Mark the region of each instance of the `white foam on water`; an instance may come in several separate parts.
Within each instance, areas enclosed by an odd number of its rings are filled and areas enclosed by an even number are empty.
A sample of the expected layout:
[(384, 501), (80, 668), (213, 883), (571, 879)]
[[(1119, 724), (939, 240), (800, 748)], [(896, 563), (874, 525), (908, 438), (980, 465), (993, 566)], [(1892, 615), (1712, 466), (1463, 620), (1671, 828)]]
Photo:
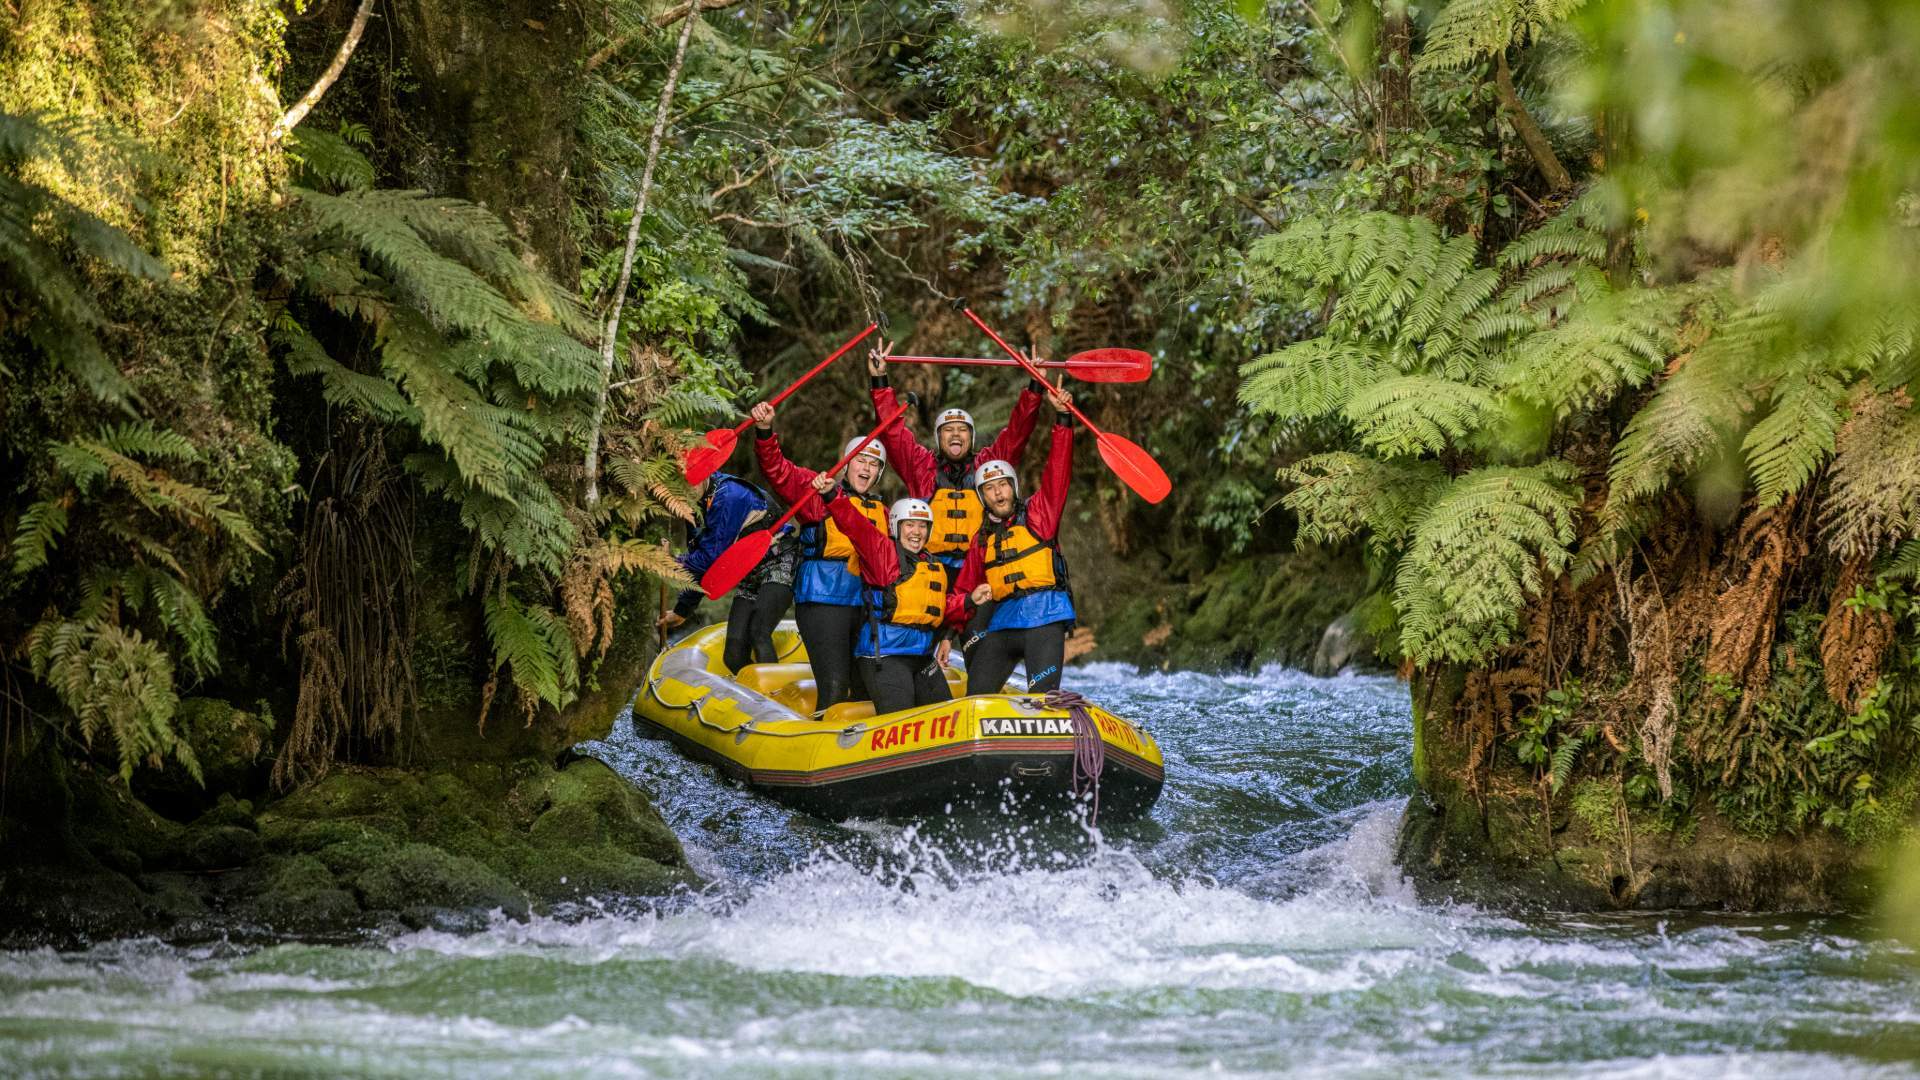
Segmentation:
[(862, 977), (955, 978), (1009, 995), (1063, 997), (1156, 987), (1271, 989), (1294, 994), (1360, 990), (1403, 966), (1399, 960), (1369, 960), (1365, 953), (1421, 948), (1452, 934), (1454, 913), (1420, 908), (1390, 860), (1396, 807), (1383, 804), (1362, 816), (1353, 832), (1317, 856), (1331, 871), (1319, 891), (1276, 902), (1199, 880), (1175, 881), (1157, 877), (1131, 855), (1103, 846), (1078, 863), (962, 872), (911, 829), (897, 831), (894, 843), (912, 869), (879, 872), (833, 857), (819, 858), (761, 884), (743, 899), (699, 905), (663, 915), (608, 916), (570, 922), (551, 919), (501, 920), (479, 935), (421, 931), (392, 939), (386, 947), (474, 957), (559, 948), (577, 963), (656, 956), (713, 958), (751, 971), (815, 973)]

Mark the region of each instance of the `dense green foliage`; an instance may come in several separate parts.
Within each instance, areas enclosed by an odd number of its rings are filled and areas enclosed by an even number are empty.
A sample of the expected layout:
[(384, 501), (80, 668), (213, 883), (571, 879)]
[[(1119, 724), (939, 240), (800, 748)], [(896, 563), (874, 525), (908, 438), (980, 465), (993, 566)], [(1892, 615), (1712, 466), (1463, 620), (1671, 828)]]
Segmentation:
[[(349, 11), (224, 0), (164, 18), (120, 0), (11, 12), (0, 109), (0, 539), (7, 551), (0, 636), (9, 702), (84, 742), (110, 732), (119, 766), (190, 753), (169, 722), (183, 690), (223, 695), (281, 716), (283, 779), (343, 757), (399, 757), (417, 714), (509, 714), (564, 741), (567, 709), (595, 693), (619, 623), (673, 567), (659, 541), (694, 511), (673, 451), (873, 318), (923, 352), (982, 346), (949, 305), (962, 297), (1049, 356), (1105, 344), (1153, 348), (1158, 372), (1149, 387), (1080, 387), (1092, 415), (1151, 448), (1176, 480), (1173, 499), (1147, 508), (1086, 458), (1073, 525), (1127, 561), (1127, 635), (1189, 661), (1197, 645), (1163, 646), (1175, 625), (1209, 631), (1238, 660), (1262, 655), (1226, 617), (1247, 568), (1330, 567), (1337, 597), (1262, 587), (1258, 604), (1344, 618), (1412, 668), (1468, 667), (1489, 744), (1562, 791), (1584, 770), (1664, 806), (1708, 799), (1757, 830), (1855, 822), (1915, 740), (1913, 568), (1920, 561), (1915, 262), (1915, 17), (1901, 4), (1456, 0), (1443, 4), (977, 2), (885, 6), (838, 0), (703, 9), (671, 100), (609, 374), (598, 357), (680, 16), (633, 0), (550, 22), (473, 8), (391, 13), (387, 63), (356, 59), (284, 146), (259, 137), (332, 56)], [(824, 457), (868, 415), (857, 360), (827, 374), (781, 412), (795, 454)], [(997, 371), (895, 369), (895, 383), (995, 425), (1018, 383)], [(520, 37), (477, 52), (448, 46), (470, 28), (518, 22)], [(604, 498), (585, 498), (587, 443), (599, 448)], [(1294, 540), (1327, 550), (1286, 564)], [(238, 647), (281, 636), (284, 655)]]
[(1256, 289), (1313, 315), (1313, 333), (1246, 365), (1242, 399), (1289, 424), (1337, 424), (1341, 448), (1283, 468), (1304, 538), (1336, 543), (1360, 536), (1391, 575), (1398, 647), (1412, 665), (1467, 664), (1483, 674), (1466, 707), (1554, 792), (1580, 767), (1616, 773), (1632, 798), (1671, 807), (1710, 797), (1725, 818), (1760, 834), (1822, 822), (1861, 840), (1900, 820), (1913, 800), (1912, 752), (1920, 743), (1915, 633), (1897, 551), (1916, 534), (1920, 295), (1906, 270), (1919, 254), (1911, 209), (1920, 163), (1910, 86), (1919, 24), (1905, 5), (1526, 4), (1455, 1), (1412, 30), (1412, 88), (1450, 73), (1534, 64), (1549, 156), (1574, 164), (1575, 192), (1553, 191), (1552, 169), (1509, 113), (1541, 172), (1511, 230), (1462, 220), (1449, 200), (1416, 197), (1388, 207), (1308, 205), (1248, 251)]

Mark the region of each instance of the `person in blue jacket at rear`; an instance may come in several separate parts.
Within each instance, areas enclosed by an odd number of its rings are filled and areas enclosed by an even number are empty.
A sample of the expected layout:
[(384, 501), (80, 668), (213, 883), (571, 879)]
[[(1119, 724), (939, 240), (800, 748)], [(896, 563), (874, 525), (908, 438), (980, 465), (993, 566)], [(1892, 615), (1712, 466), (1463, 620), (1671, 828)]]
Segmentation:
[[(771, 636), (791, 603), (798, 549), (792, 528), (783, 529), (759, 564), (737, 585), (729, 612), (723, 662), (732, 673), (751, 662), (772, 663), (779, 659)], [(768, 528), (773, 516), (768, 496), (753, 484), (726, 473), (715, 473), (701, 486), (700, 523), (691, 540), (688, 551), (676, 559), (697, 581), (725, 550), (743, 535)], [(662, 615), (658, 624), (667, 632), (685, 623), (704, 598), (704, 592), (696, 586), (680, 593), (672, 610)]]

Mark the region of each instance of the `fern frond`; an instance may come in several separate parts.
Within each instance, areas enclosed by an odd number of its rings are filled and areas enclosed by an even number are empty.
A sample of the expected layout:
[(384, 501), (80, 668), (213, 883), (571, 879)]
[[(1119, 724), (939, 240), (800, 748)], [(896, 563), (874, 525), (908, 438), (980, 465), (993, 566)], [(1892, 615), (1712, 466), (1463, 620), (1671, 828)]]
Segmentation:
[(509, 595), (489, 595), (483, 599), (484, 622), (495, 657), (495, 671), (505, 664), (520, 695), (524, 712), (530, 719), (539, 702), (559, 709), (570, 699), (570, 684), (563, 683), (564, 674), (573, 666), (573, 648), (563, 619), (545, 607), (526, 607)]
[(1579, 498), (1570, 485), (1575, 470), (1565, 462), (1553, 460), (1528, 468), (1488, 467), (1466, 474), (1447, 487), (1415, 524), (1412, 543), (1396, 574), (1395, 594), (1401, 617), (1403, 651), (1418, 664), (1445, 660), (1471, 663), (1510, 642), (1520, 611), (1529, 597), (1539, 595), (1544, 585), (1543, 571), (1558, 574), (1566, 568), (1574, 535), (1572, 515)]
[(1501, 389), (1564, 417), (1600, 405), (1624, 389), (1640, 387), (1661, 369), (1677, 344), (1677, 329), (1688, 303), (1684, 289), (1636, 289), (1599, 297), (1577, 305), (1570, 317), (1557, 325), (1520, 337), (1508, 352), (1498, 382)]
[(130, 567), (119, 572), (119, 588), (128, 607), (136, 613), (151, 609), (162, 626), (178, 638), (185, 649), (185, 660), (196, 675), (205, 677), (219, 669), (215, 628), (207, 616), (199, 598), (184, 582), (171, 574), (145, 567)]
[(1840, 406), (1846, 391), (1838, 382), (1815, 371), (1804, 377), (1786, 379), (1774, 388), (1771, 412), (1749, 430), (1741, 446), (1757, 488), (1758, 507), (1767, 508), (1800, 491), (1833, 454), (1841, 422)]
[(1549, 28), (1566, 20), (1583, 5), (1584, 0), (1450, 0), (1435, 17), (1427, 33), (1426, 44), (1413, 66), (1415, 72), (1463, 68), (1512, 45), (1533, 40)]
[(1920, 583), (1920, 539), (1910, 539), (1900, 545), (1881, 572), (1886, 577)]
[(374, 169), (370, 161), (343, 136), (308, 126), (295, 129), (289, 141), (289, 149), (302, 184), (308, 186), (324, 186), (337, 190), (358, 190), (371, 188), (375, 178)]
[(1865, 556), (1920, 534), (1920, 413), (1897, 394), (1864, 394), (1853, 401), (1851, 414), (1839, 431), (1823, 513), (1823, 527), (1832, 551), (1844, 558)]
[(1675, 477), (1691, 474), (1713, 453), (1734, 443), (1754, 402), (1745, 374), (1747, 358), (1733, 340), (1718, 335), (1687, 358), (1659, 387), (1650, 401), (1632, 417), (1613, 449), (1607, 501), (1601, 515), (1602, 532), (1614, 533), (1631, 517), (1630, 508), (1663, 493)]
[(13, 570), (14, 575), (22, 575), (47, 564), (48, 556), (66, 530), (68, 521), (66, 508), (60, 501), (48, 499), (34, 502), (21, 514), (10, 546), (14, 557)]
[(421, 416), (421, 433), (428, 441), (444, 449), (468, 482), (490, 494), (505, 497), (512, 478), (533, 469), (544, 454), (540, 441), (525, 432), (526, 420), (519, 412), (490, 404), (471, 384), (443, 365), (447, 345), (428, 323), (409, 310), (399, 310), (380, 330), (382, 366), (404, 389)]
[(1339, 544), (1366, 531), (1369, 545), (1382, 552), (1398, 546), (1447, 481), (1438, 461), (1388, 462), (1355, 453), (1333, 452), (1311, 456), (1279, 471), (1280, 478), (1297, 486), (1282, 501), (1299, 518), (1301, 539), (1319, 544)]
[(49, 618), (36, 625), (26, 636), (25, 651), (34, 676), (49, 685), (78, 722), (82, 739), (89, 744), (104, 731), (117, 745), (122, 780), (129, 779), (140, 762), (158, 766), (163, 755), (178, 761), (197, 782), (201, 779), (200, 767), (190, 745), (176, 735), (171, 724), (178, 705), (171, 661), (164, 651), (138, 633), (110, 622)]
[(1345, 408), (1356, 393), (1390, 374), (1392, 368), (1375, 348), (1326, 336), (1301, 341), (1247, 363), (1241, 368), (1245, 380), (1239, 392), (1240, 400), (1255, 411), (1299, 420), (1331, 415)]
[(733, 404), (718, 395), (698, 390), (676, 388), (660, 393), (649, 405), (644, 415), (646, 419), (671, 427), (694, 428), (713, 418), (734, 416)]
[(1477, 387), (1434, 376), (1411, 375), (1385, 379), (1355, 393), (1342, 412), (1364, 445), (1387, 456), (1440, 452), (1480, 428), (1496, 408), (1492, 394)]
[(1572, 735), (1561, 739), (1550, 757), (1549, 778), (1550, 791), (1558, 793), (1571, 778), (1573, 770), (1587, 741), (1585, 735)]
[(274, 340), (285, 350), (287, 370), (294, 375), (316, 375), (321, 379), (322, 395), (330, 404), (357, 408), (377, 419), (393, 422), (421, 423), (421, 414), (389, 379), (354, 371), (334, 360), (306, 330), (290, 318), (284, 318), (274, 327)]

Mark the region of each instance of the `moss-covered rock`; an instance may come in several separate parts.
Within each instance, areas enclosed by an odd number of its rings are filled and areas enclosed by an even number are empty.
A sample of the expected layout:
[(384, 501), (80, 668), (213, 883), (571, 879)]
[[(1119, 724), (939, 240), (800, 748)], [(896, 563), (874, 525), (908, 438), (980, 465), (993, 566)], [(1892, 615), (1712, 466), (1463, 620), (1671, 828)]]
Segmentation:
[(244, 894), (230, 908), (232, 915), (242, 922), (286, 933), (326, 933), (347, 930), (364, 922), (366, 915), (352, 891), (343, 887), (332, 869), (315, 856), (301, 854), (271, 858), (237, 890)]
[[(268, 849), (283, 854), (314, 854), (372, 910), (495, 907), (514, 913), (589, 896), (658, 895), (694, 881), (678, 842), (645, 798), (627, 781), (595, 758), (575, 758), (559, 768), (533, 758), (510, 762), (468, 762), (454, 769), (425, 773), (396, 769), (342, 768), (270, 808), (259, 819)], [(429, 857), (418, 846), (441, 853)]]
[(141, 800), (161, 813), (184, 821), (214, 805), (222, 796), (246, 798), (265, 792), (271, 765), (273, 722), (259, 713), (236, 709), (227, 702), (206, 698), (189, 698), (181, 701), (173, 721), (175, 729), (190, 746), (202, 772), (198, 782), (181, 766), (170, 759), (163, 768), (137, 770), (131, 788)]
[[(421, 843), (401, 843), (369, 850), (362, 841), (359, 849), (345, 853), (334, 868), (339, 875), (343, 867), (354, 866), (349, 881), (367, 910), (396, 912), (414, 924), (434, 923), (436, 911), (482, 914), (495, 910), (523, 918), (530, 910), (527, 894), (498, 873), (476, 861)], [(321, 851), (318, 857), (325, 864), (334, 848)]]
[(1737, 831), (1709, 806), (1694, 810), (1683, 828), (1645, 812), (1631, 810), (1617, 781), (1586, 778), (1554, 792), (1533, 781), (1530, 771), (1504, 761), (1474, 763), (1471, 732), (1454, 710), (1464, 683), (1460, 673), (1442, 671), (1417, 678), (1413, 689), (1416, 793), (1405, 812), (1398, 850), (1399, 861), (1426, 897), (1576, 910), (1685, 908), (1744, 910), (1854, 910), (1868, 904), (1883, 857), (1879, 849), (1851, 844), (1824, 828), (1762, 838)]

